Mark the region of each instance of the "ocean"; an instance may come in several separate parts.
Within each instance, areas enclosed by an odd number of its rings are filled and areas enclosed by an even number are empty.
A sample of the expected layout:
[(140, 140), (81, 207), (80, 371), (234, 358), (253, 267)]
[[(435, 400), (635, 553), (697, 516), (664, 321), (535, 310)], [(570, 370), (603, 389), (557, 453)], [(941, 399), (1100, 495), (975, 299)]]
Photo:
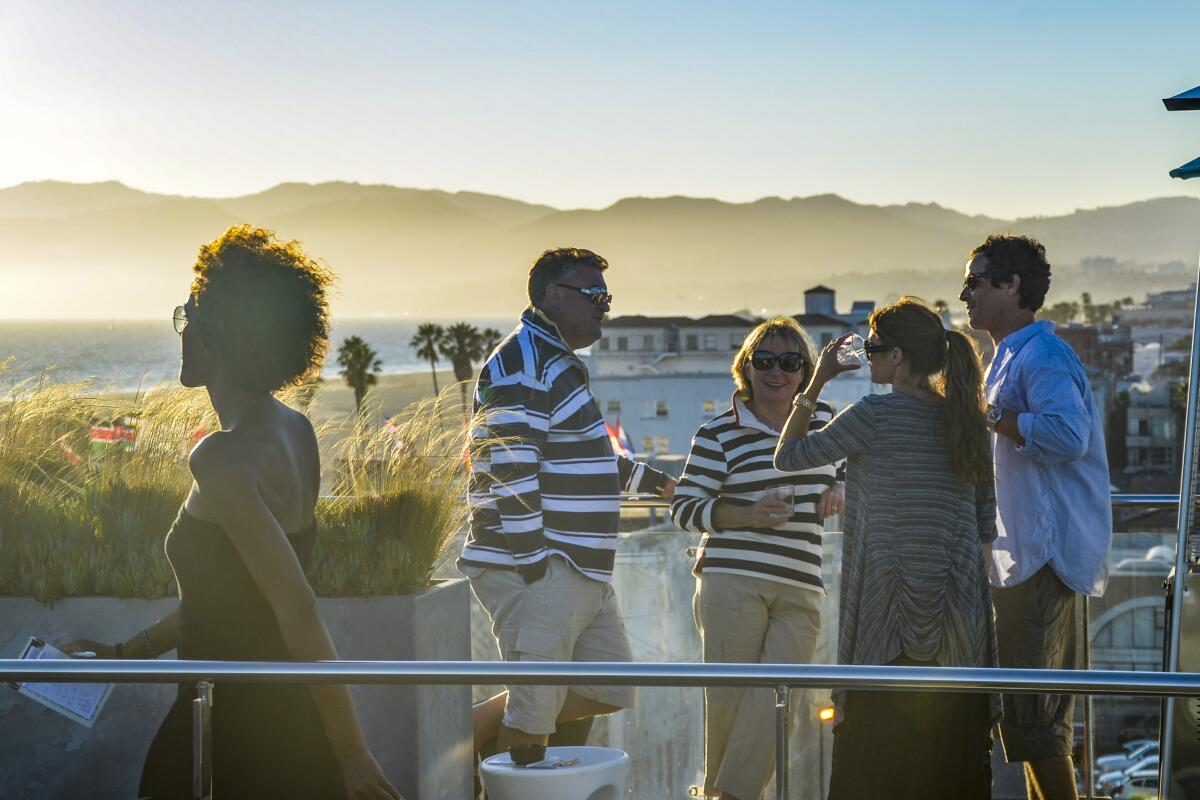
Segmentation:
[[(93, 379), (98, 388), (127, 391), (176, 382), (179, 368), (179, 336), (174, 332), (170, 318), (162, 321), (0, 321), (0, 361), (12, 357), (7, 369), (0, 373), (0, 384), (7, 386), (46, 375), (48, 380), (63, 382)], [(409, 373), (429, 370), (429, 362), (418, 359), (408, 343), (423, 320), (391, 319), (342, 319), (334, 321), (330, 351), (322, 373), (327, 380), (337, 379), (336, 348), (347, 336), (358, 335), (380, 354), (384, 374)], [(478, 328), (493, 327), (506, 335), (515, 324), (515, 318), (468, 320)], [(442, 357), (437, 368), (449, 369), (449, 362)], [(436, 320), (445, 326), (458, 320)]]

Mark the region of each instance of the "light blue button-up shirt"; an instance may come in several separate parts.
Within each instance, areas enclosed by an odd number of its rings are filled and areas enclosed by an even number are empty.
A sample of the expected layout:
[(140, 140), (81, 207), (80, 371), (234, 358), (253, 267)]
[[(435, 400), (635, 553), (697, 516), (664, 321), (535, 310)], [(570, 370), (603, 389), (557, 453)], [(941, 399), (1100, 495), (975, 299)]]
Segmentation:
[(986, 377), (987, 400), (991, 405), (1017, 414), (1018, 427), (1026, 445), (1020, 446), (1006, 436), (994, 435), (998, 538), (992, 543), (991, 583), (998, 588), (1021, 584), (1048, 562), (1065, 585), (1078, 594), (1102, 596), (1108, 580), (1108, 557), (1113, 534), (1109, 476), (1101, 416), (1096, 408), (1083, 366), (1069, 344), (1055, 334), (1053, 322), (1039, 321), (1010, 334), (999, 343)]

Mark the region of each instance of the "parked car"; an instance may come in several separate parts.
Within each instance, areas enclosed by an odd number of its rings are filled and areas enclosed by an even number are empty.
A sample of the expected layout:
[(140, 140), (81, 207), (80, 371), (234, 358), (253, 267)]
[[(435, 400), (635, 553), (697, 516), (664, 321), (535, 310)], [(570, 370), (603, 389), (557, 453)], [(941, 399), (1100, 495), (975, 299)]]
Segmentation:
[(1135, 764), (1123, 770), (1106, 772), (1096, 782), (1096, 789), (1103, 793), (1113, 793), (1124, 784), (1126, 780), (1136, 773), (1150, 771), (1157, 771), (1160, 757), (1156, 754), (1144, 758)]
[(1159, 778), (1158, 769), (1152, 770), (1142, 770), (1130, 775), (1113, 795), (1113, 800), (1157, 800)]
[(1135, 740), (1122, 746), (1123, 752), (1100, 756), (1095, 759), (1095, 768), (1097, 774), (1124, 770), (1146, 757), (1159, 754), (1159, 744), (1157, 740)]

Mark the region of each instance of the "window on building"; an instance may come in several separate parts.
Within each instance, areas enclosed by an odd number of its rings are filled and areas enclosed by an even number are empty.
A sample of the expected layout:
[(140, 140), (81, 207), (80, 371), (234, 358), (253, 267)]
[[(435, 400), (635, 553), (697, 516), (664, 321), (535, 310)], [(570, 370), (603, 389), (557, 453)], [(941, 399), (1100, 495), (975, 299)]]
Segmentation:
[(642, 446), (641, 451), (644, 453), (649, 453), (653, 452), (654, 446), (654, 437), (650, 436), (642, 436)]
[(657, 453), (664, 454), (669, 452), (669, 438), (666, 436), (657, 436), (655, 442), (655, 452)]
[(695, 351), (699, 349), (699, 339), (697, 334), (686, 334), (686, 349), (689, 351)]
[(1161, 663), (1165, 616), (1160, 599), (1146, 597), (1127, 601), (1124, 605), (1131, 606), (1117, 612), (1116, 616), (1100, 623), (1100, 628), (1093, 640), (1093, 669), (1157, 669)]
[(619, 336), (617, 339), (617, 351), (624, 352), (628, 350), (628, 337), (623, 336)]
[(658, 400), (655, 409), (655, 416), (661, 418), (665, 418), (669, 416), (668, 403), (666, 400)]
[(607, 414), (611, 416), (618, 416), (621, 412), (621, 400), (611, 399), (607, 401)]
[(743, 337), (735, 333), (729, 335), (730, 343), (730, 348), (732, 351), (736, 351), (740, 349), (743, 339)]
[(602, 337), (598, 342), (598, 349), (601, 351), (609, 351), (609, 341), (607, 337)]
[(642, 419), (653, 419), (656, 415), (655, 401), (648, 399), (646, 400), (642, 400), (640, 404), (640, 415)]
[(1150, 420), (1142, 418), (1138, 420), (1138, 436), (1150, 436)]
[(708, 334), (704, 334), (703, 341), (704, 350), (709, 351), (717, 350), (717, 334), (713, 333)]
[(652, 334), (643, 335), (643, 349), (647, 351), (654, 351), (656, 347), (655, 342), (655, 336)]

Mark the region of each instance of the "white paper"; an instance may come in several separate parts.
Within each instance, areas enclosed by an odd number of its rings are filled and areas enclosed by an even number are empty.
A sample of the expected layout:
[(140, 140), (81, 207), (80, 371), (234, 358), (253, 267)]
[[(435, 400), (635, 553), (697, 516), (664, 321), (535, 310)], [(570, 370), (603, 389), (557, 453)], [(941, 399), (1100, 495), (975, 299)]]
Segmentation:
[[(71, 683), (22, 683), (16, 688), (20, 693), (89, 728), (99, 714), (113, 687), (111, 683), (93, 684)], [(66, 654), (37, 638), (31, 638), (20, 658), (29, 660), (62, 659), (71, 658)]]

